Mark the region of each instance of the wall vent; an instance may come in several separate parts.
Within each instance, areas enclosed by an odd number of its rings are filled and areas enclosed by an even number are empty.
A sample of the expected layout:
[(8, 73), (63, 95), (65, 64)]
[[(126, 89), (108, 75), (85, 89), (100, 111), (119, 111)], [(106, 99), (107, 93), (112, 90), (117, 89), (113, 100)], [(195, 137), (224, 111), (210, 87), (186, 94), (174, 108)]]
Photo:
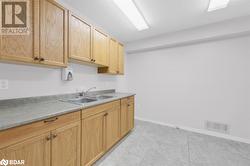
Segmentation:
[(229, 125), (215, 122), (210, 121), (206, 121), (205, 123), (205, 127), (207, 130), (214, 131), (216, 132), (229, 134)]

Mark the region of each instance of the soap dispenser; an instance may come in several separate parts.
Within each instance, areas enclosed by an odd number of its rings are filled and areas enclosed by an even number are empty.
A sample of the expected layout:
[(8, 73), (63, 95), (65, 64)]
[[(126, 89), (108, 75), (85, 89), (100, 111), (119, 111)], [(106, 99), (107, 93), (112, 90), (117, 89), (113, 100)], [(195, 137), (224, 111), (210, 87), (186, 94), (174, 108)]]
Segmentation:
[(62, 69), (62, 80), (65, 81), (72, 81), (73, 79), (73, 69), (68, 67), (69, 68), (66, 68)]

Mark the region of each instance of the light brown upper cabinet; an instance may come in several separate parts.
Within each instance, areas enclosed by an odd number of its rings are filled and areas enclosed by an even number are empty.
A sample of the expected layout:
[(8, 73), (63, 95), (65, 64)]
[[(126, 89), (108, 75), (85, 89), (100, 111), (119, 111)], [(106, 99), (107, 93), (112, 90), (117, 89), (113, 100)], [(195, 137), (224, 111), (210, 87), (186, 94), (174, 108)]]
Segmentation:
[(41, 48), (40, 49), (40, 59), (41, 63), (49, 65), (61, 66), (65, 66), (67, 65), (68, 49), (67, 51), (68, 45), (67, 43), (68, 39), (67, 40), (68, 33), (67, 29), (68, 25), (68, 11), (61, 5), (55, 1), (53, 0), (41, 0), (40, 3), (40, 19), (41, 24), (40, 29), (41, 27), (40, 44)]
[(124, 74), (124, 46), (123, 45), (119, 43), (118, 46), (118, 73), (120, 74)]
[(29, 19), (27, 19), (27, 24), (30, 29), (28, 34), (18, 35), (1, 35), (1, 39), (0, 46), (1, 50), (0, 59), (4, 61), (22, 62), (27, 63), (36, 64), (40, 64), (48, 66), (52, 66), (65, 67), (67, 64), (68, 45), (67, 44), (67, 20), (68, 22), (67, 10), (60, 4), (53, 0), (40, 0), (32, 1), (30, 0), (28, 4), (29, 4)]
[(124, 74), (124, 50), (123, 45), (119, 43), (114, 39), (110, 38), (109, 47), (108, 65), (108, 67), (99, 67), (98, 69), (98, 73), (115, 74)]
[(99, 30), (76, 15), (72, 12), (68, 10), (56, 0), (29, 0), (28, 6), (27, 23), (28, 33), (20, 35), (13, 35), (0, 34), (0, 61), (4, 61), (16, 63), (26, 63), (34, 65), (39, 65), (55, 67), (66, 67), (68, 63), (68, 58), (73, 61), (81, 62), (93, 65), (98, 66), (98, 73), (119, 74), (124, 74), (124, 50), (123, 45), (116, 40), (111, 38), (105, 33)]
[(31, 63), (35, 62), (35, 57), (39, 57), (39, 1), (29, 1), (28, 15), (29, 17), (27, 22), (30, 28), (29, 32), (28, 34), (20, 35), (9, 35), (1, 34), (0, 37), (1, 38), (0, 43), (0, 59), (4, 61), (9, 61), (22, 62)]
[(110, 47), (109, 54), (109, 69), (110, 73), (117, 73), (118, 71), (118, 44), (116, 40), (112, 39), (110, 39), (110, 45), (109, 49)]
[(93, 60), (95, 64), (102, 66), (107, 66), (108, 64), (108, 54), (109, 48), (108, 50), (109, 45), (108, 40), (108, 35), (107, 35), (104, 33), (95, 28), (93, 28)]
[(91, 52), (91, 39), (92, 35), (91, 31), (92, 29), (91, 25), (87, 23), (79, 17), (76, 15), (70, 12), (69, 13), (69, 57), (70, 59), (82, 62), (92, 62), (93, 60)]
[(110, 38), (109, 41), (109, 48), (108, 63), (108, 67), (99, 67), (98, 69), (98, 73), (116, 74), (118, 73), (118, 42), (114, 39)]

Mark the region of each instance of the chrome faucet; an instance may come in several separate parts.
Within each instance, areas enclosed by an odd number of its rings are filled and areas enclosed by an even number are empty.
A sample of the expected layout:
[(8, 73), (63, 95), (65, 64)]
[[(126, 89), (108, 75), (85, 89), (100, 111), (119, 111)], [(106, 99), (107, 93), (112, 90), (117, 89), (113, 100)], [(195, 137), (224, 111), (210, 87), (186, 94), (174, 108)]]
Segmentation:
[(89, 92), (93, 89), (96, 89), (96, 87), (92, 87), (87, 90), (80, 93), (80, 96), (87, 96)]

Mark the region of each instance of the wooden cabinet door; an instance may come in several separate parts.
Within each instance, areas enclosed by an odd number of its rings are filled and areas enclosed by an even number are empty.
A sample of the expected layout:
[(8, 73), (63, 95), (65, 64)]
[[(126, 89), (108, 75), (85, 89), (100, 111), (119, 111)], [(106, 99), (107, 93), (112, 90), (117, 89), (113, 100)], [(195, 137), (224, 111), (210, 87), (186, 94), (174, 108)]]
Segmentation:
[(50, 141), (49, 136), (50, 138), (50, 133), (46, 133), (46, 134), (31, 138), (27, 140), (8, 147), (3, 149), (0, 149), (0, 159), (15, 160), (24, 160), (24, 165), (27, 166), (50, 166)]
[(56, 131), (52, 131), (52, 149), (51, 160), (52, 166), (80, 166), (80, 122), (76, 122), (71, 124), (70, 124), (63, 127), (55, 130)]
[(35, 1), (31, 0), (33, 1), (29, 1), (28, 14), (27, 25), (29, 29), (27, 34), (19, 35), (0, 35), (0, 40), (1, 38), (0, 45), (0, 59), (10, 61), (28, 62), (29, 63), (35, 62), (34, 59), (35, 57), (39, 57), (39, 9), (38, 11), (39, 5), (39, 1)]
[(95, 60), (94, 62), (99, 65), (106, 66), (107, 66), (108, 54), (108, 36), (105, 34), (94, 28), (93, 31), (93, 59)]
[(126, 135), (129, 130), (128, 127), (129, 127), (128, 124), (128, 98), (125, 98), (121, 100), (121, 113), (120, 117), (121, 121), (120, 123), (121, 127), (121, 136), (122, 136)]
[(134, 103), (129, 103), (128, 106), (128, 130), (132, 130), (134, 127)]
[(106, 148), (107, 150), (111, 148), (120, 138), (120, 102), (114, 102), (113, 106), (112, 107), (108, 112), (107, 110), (106, 123)]
[(91, 165), (105, 153), (105, 117), (105, 113), (100, 113), (83, 119), (82, 122), (82, 153), (81, 164), (85, 165), (83, 166)]
[(82, 61), (91, 62), (92, 57), (91, 56), (91, 26), (74, 14), (70, 13), (69, 20), (69, 57), (76, 60)]
[(66, 9), (54, 0), (41, 0), (40, 3), (40, 12), (41, 26), (40, 39), (41, 37), (40, 44), (41, 48), (40, 49), (40, 53), (41, 63), (49, 65), (60, 66), (66, 66), (67, 62), (67, 53), (68, 53), (67, 49), (68, 45), (67, 44), (67, 35), (68, 13)]
[(110, 47), (109, 54), (109, 72), (112, 73), (116, 74), (118, 71), (118, 44), (116, 40), (112, 39), (110, 39), (109, 49)]
[(123, 45), (119, 43), (118, 46), (118, 59), (119, 57), (118, 62), (118, 68), (119, 74), (124, 74), (124, 46)]

